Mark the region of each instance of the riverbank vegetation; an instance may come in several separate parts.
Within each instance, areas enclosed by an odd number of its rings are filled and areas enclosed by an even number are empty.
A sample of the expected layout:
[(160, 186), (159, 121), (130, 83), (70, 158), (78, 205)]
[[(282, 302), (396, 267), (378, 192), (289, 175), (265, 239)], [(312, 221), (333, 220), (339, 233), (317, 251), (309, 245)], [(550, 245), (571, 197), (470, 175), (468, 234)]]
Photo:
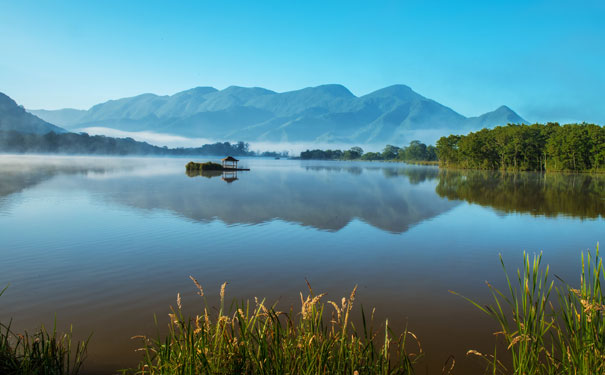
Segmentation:
[[(351, 322), (356, 289), (340, 302), (323, 302), (325, 294), (314, 294), (310, 286), (306, 298), (301, 293), (301, 309), (299, 313), (277, 311), (275, 306), (267, 306), (263, 300), (236, 304), (228, 311), (224, 306), (225, 287), (224, 283), (220, 292), (220, 307), (214, 316), (207, 306), (194, 318), (183, 317), (180, 295), (177, 295), (177, 308), (170, 313), (169, 335), (155, 338), (142, 337), (144, 357), (138, 369), (131, 372), (141, 374), (230, 374), (234, 373), (257, 374), (304, 373), (313, 374), (406, 374), (414, 372), (414, 366), (423, 355), (420, 343), (414, 334), (406, 329), (400, 336), (390, 329), (387, 320), (379, 331), (374, 328), (373, 313), (368, 317), (361, 308), (362, 325), (358, 330)], [(523, 265), (513, 277), (508, 274), (501, 256), (501, 261), (507, 281), (507, 290), (501, 291), (488, 284), (493, 293), (494, 303), (487, 307), (467, 298), (476, 307), (493, 318), (500, 328), (494, 335), (505, 344), (508, 353), (490, 354), (470, 349), (466, 355), (480, 357), (487, 364), (486, 372), (496, 374), (605, 374), (605, 294), (601, 286), (605, 278), (602, 261), (597, 244), (596, 254), (583, 254), (579, 285), (575, 287), (563, 281), (556, 285), (550, 276), (549, 266), (542, 266), (542, 255), (523, 255)], [(448, 358), (442, 374), (451, 374), (455, 362)], [(192, 278), (202, 298), (205, 294), (200, 284)]]
[(359, 146), (348, 150), (306, 150), (299, 155), (302, 160), (355, 160), (378, 161), (396, 161), (426, 165), (438, 165), (449, 168), (495, 170), (540, 171), (605, 172), (605, 127), (593, 124), (574, 124), (560, 125), (556, 123), (521, 125), (511, 124), (490, 129), (485, 129), (465, 135), (453, 135), (441, 137), (433, 147), (416, 140), (404, 147), (388, 145), (380, 152), (364, 152)]
[[(374, 310), (369, 313), (362, 308), (354, 311), (356, 291), (338, 301), (326, 301), (326, 294), (316, 294), (309, 284), (309, 294), (300, 294), (300, 310), (280, 311), (262, 299), (225, 305), (226, 283), (221, 286), (219, 307), (212, 308), (205, 303), (203, 286), (192, 277), (198, 294), (204, 301), (202, 308), (196, 316), (184, 315), (180, 294), (169, 315), (168, 332), (154, 337), (136, 336), (142, 343), (142, 359), (137, 368), (122, 371), (130, 374), (413, 374), (424, 355), (420, 341), (411, 331), (395, 332), (387, 320), (379, 323), (374, 321)], [(605, 277), (602, 258), (597, 244), (596, 253), (582, 253), (579, 283), (574, 285), (551, 277), (549, 267), (542, 264), (542, 255), (523, 254), (523, 266), (513, 275), (508, 274), (504, 261), (500, 258), (506, 279), (505, 290), (500, 290), (488, 283), (493, 295), (493, 304), (484, 305), (469, 298), (463, 297), (497, 323), (496, 341), (504, 344), (506, 352), (485, 353), (470, 347), (466, 355), (485, 361), (486, 373), (544, 375), (605, 373), (605, 293), (602, 287)], [(78, 373), (84, 357), (86, 343), (77, 345), (75, 357), (70, 357), (72, 336), (42, 333), (31, 336), (14, 335), (7, 326), (1, 325), (0, 346), (0, 372), (11, 374), (65, 374)], [(446, 360), (442, 374), (453, 374), (455, 361), (451, 357)], [(359, 314), (362, 323), (358, 326), (352, 323), (354, 314)]]
[[(487, 362), (489, 373), (546, 375), (565, 374), (605, 374), (605, 294), (601, 286), (605, 279), (605, 273), (597, 244), (596, 254), (582, 254), (580, 283), (577, 289), (563, 281), (557, 287), (550, 276), (549, 266), (542, 266), (542, 254), (531, 256), (524, 253), (522, 269), (517, 270), (516, 275), (508, 275), (501, 256), (501, 262), (507, 279), (507, 289), (503, 291), (497, 289), (488, 283), (488, 287), (492, 290), (493, 301), (491, 305), (483, 306), (470, 299), (466, 299), (496, 321), (499, 327), (495, 335), (504, 340), (512, 365), (507, 368), (496, 354), (482, 353), (476, 350), (469, 350), (468, 354), (478, 356)], [(553, 305), (553, 299), (558, 302), (557, 309)]]
[(465, 135), (452, 135), (440, 138), (436, 143), (437, 154), (441, 165), (447, 167), (477, 169), (539, 171), (572, 171), (576, 172), (587, 171), (605, 171), (605, 127), (592, 124), (569, 124), (561, 126), (557, 123), (500, 126), (492, 129), (485, 129)]
[(408, 146), (400, 147), (389, 145), (385, 146), (382, 152), (368, 152), (364, 153), (363, 149), (359, 147), (354, 147), (349, 150), (344, 151), (340, 150), (308, 150), (301, 152), (300, 159), (307, 160), (353, 160), (376, 161), (391, 161), (414, 162), (437, 162), (437, 156), (435, 146), (425, 144), (417, 140), (413, 140)]
[[(325, 294), (314, 294), (310, 286), (306, 298), (301, 293), (301, 308), (299, 313), (277, 311), (275, 306), (267, 306), (263, 300), (236, 304), (229, 310), (225, 309), (225, 283), (220, 290), (220, 307), (214, 316), (207, 306), (194, 318), (183, 316), (180, 296), (177, 296), (177, 307), (170, 313), (169, 334), (163, 337), (152, 338), (142, 337), (144, 357), (138, 369), (131, 372), (141, 374), (280, 374), (284, 373), (327, 374), (408, 374), (414, 372), (414, 365), (424, 355), (417, 337), (406, 329), (400, 336), (390, 329), (387, 320), (379, 331), (374, 328), (373, 313), (368, 317), (361, 308), (362, 326), (357, 329), (351, 322), (355, 291), (339, 302), (323, 302)], [(575, 287), (562, 281), (556, 286), (549, 273), (549, 267), (542, 266), (542, 255), (531, 256), (523, 253), (523, 266), (514, 277), (509, 276), (501, 259), (507, 282), (507, 290), (501, 291), (488, 284), (493, 293), (494, 303), (488, 307), (467, 299), (481, 311), (493, 317), (500, 329), (495, 335), (506, 344), (507, 354), (489, 354), (470, 349), (466, 355), (480, 357), (488, 366), (487, 372), (497, 374), (599, 374), (605, 372), (605, 294), (601, 286), (605, 276), (598, 246), (595, 254), (583, 254), (579, 286)], [(450, 374), (455, 362), (447, 361), (442, 374)], [(205, 294), (200, 284), (192, 278), (202, 298)]]
[[(71, 375), (79, 372), (85, 358), (88, 344), (88, 340), (72, 345), (72, 333), (59, 334), (55, 325), (50, 333), (43, 326), (33, 334), (25, 332), (21, 334), (12, 331), (10, 322), (6, 324), (0, 322), (0, 374), (15, 375), (29, 375), (33, 374), (56, 375)], [(6, 288), (0, 292), (0, 297), (5, 292)]]
[[(362, 310), (362, 326), (358, 328), (352, 323), (352, 311), (357, 288), (348, 296), (339, 301), (325, 301), (325, 294), (315, 294), (310, 286), (308, 295), (300, 295), (301, 303), (300, 311), (281, 312), (263, 300), (256, 300), (232, 305), (231, 309), (225, 308), (225, 282), (220, 289), (220, 306), (215, 314), (209, 306), (204, 307), (200, 314), (192, 318), (183, 315), (180, 296), (177, 296), (177, 306), (170, 314), (169, 333), (164, 337), (150, 338), (142, 337), (144, 358), (139, 367), (132, 373), (147, 374), (353, 374), (413, 374), (413, 365), (422, 355), (422, 349), (413, 333), (406, 331), (399, 333), (393, 332), (386, 321), (379, 330), (375, 326), (373, 312), (368, 315)], [(198, 294), (203, 297), (204, 293), (200, 284), (192, 278), (198, 289)]]

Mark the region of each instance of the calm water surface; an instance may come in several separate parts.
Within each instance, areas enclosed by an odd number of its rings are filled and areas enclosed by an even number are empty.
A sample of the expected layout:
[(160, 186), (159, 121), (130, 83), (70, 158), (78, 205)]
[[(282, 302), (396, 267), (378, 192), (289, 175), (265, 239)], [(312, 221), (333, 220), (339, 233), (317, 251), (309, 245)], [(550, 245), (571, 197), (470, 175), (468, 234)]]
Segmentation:
[(245, 159), (239, 164), (252, 170), (238, 174), (234, 181), (217, 176), (186, 176), (183, 165), (190, 159), (172, 159), (0, 156), (0, 286), (11, 284), (6, 294), (0, 298), (0, 321), (13, 317), (14, 329), (33, 329), (41, 323), (51, 324), (56, 313), (59, 327), (73, 326), (80, 338), (93, 331), (87, 367), (89, 373), (106, 373), (138, 363), (137, 342), (130, 339), (132, 335), (155, 332), (152, 315), (157, 314), (163, 328), (178, 291), (192, 314), (200, 304), (188, 276), (193, 275), (204, 285), (210, 302), (216, 300), (220, 283), (228, 281), (228, 298), (245, 299), (257, 296), (298, 308), (298, 291), (305, 291), (307, 278), (316, 291), (328, 291), (328, 299), (337, 300), (359, 284), (358, 302), (367, 307), (375, 305), (377, 318), (389, 317), (390, 326), (401, 330), (406, 325), (418, 335), (428, 355), (423, 366), (436, 373), (450, 354), (456, 357), (458, 373), (482, 372), (482, 364), (463, 355), (469, 349), (492, 350), (494, 324), (462, 299), (447, 292), (453, 290), (485, 303), (489, 301), (485, 280), (502, 285), (499, 252), (512, 269), (519, 264), (523, 251), (542, 252), (554, 273), (575, 284), (578, 280), (579, 254), (605, 239), (605, 178), (582, 175), (513, 174), (441, 171), (434, 167), (406, 166), (402, 164)]

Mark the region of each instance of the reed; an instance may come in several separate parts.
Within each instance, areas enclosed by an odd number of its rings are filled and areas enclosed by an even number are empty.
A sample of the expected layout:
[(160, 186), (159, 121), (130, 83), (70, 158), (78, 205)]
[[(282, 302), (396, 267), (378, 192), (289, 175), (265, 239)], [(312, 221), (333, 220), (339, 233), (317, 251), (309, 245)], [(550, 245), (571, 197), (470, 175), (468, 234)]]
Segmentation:
[[(582, 267), (579, 287), (575, 288), (562, 280), (559, 287), (554, 287), (554, 280), (549, 280), (549, 266), (542, 267), (542, 254), (532, 256), (523, 253), (523, 268), (518, 270), (515, 278), (509, 277), (501, 257), (501, 263), (505, 273), (508, 287), (504, 292), (489, 284), (493, 298), (493, 304), (484, 306), (465, 297), (470, 302), (497, 322), (500, 328), (495, 334), (504, 339), (511, 364), (508, 368), (497, 358), (496, 354), (487, 354), (474, 350), (469, 350), (467, 354), (479, 356), (488, 362), (488, 371), (494, 374), (605, 374), (605, 314), (604, 294), (601, 284), (605, 276), (597, 243), (595, 256), (590, 253), (582, 254)], [(554, 288), (556, 297), (550, 298)]]
[[(356, 327), (352, 317), (356, 291), (338, 301), (326, 301), (326, 294), (315, 294), (310, 285), (308, 295), (300, 294), (300, 308), (295, 311), (292, 306), (287, 312), (278, 311), (276, 306), (257, 299), (232, 303), (228, 309), (225, 305), (226, 283), (221, 286), (219, 307), (214, 310), (207, 304), (201, 284), (191, 277), (203, 302), (201, 311), (193, 317), (184, 316), (180, 294), (171, 312), (167, 335), (158, 333), (155, 337), (137, 336), (142, 342), (142, 360), (137, 368), (122, 370), (122, 374), (214, 374), (337, 374), (360, 375), (365, 374), (404, 375), (414, 373), (414, 367), (424, 354), (418, 338), (406, 328), (400, 333), (395, 333), (387, 320), (378, 324), (374, 318), (374, 309), (369, 315), (360, 307), (360, 324)], [(499, 326), (496, 336), (505, 343), (506, 353), (483, 353), (470, 349), (467, 354), (480, 357), (486, 364), (486, 372), (494, 374), (534, 375), (585, 374), (605, 374), (605, 294), (602, 288), (605, 275), (598, 244), (595, 253), (583, 253), (579, 284), (574, 286), (558, 278), (559, 282), (551, 278), (549, 267), (542, 264), (542, 254), (535, 255), (523, 254), (523, 266), (510, 276), (501, 255), (500, 260), (507, 281), (505, 291), (488, 284), (494, 300), (485, 306), (465, 297), (468, 301), (495, 320)], [(85, 358), (88, 340), (72, 346), (72, 333), (58, 334), (55, 325), (50, 333), (43, 327), (34, 334), (15, 334), (9, 325), (0, 324), (0, 374), (38, 374), (61, 375), (78, 373)], [(451, 374), (454, 368), (454, 358), (448, 358), (441, 374)]]
[[(138, 368), (126, 372), (140, 374), (401, 374), (413, 374), (413, 365), (422, 355), (422, 349), (415, 335), (406, 329), (397, 336), (385, 321), (381, 329), (374, 329), (374, 310), (368, 317), (361, 308), (361, 327), (357, 328), (352, 322), (351, 315), (356, 289), (347, 298), (343, 297), (339, 304), (333, 301), (323, 302), (325, 294), (315, 294), (309, 285), (309, 295), (300, 295), (300, 311), (295, 313), (292, 308), (287, 312), (277, 311), (275, 306), (267, 306), (263, 299), (234, 304), (227, 310), (224, 305), (226, 284), (222, 284), (220, 295), (220, 306), (217, 313), (211, 314), (207, 305), (200, 314), (191, 319), (183, 316), (179, 295), (177, 298), (177, 307), (171, 310), (168, 334), (164, 337), (150, 338), (139, 336), (143, 342), (142, 350), (144, 357)], [(198, 295), (204, 296), (202, 286), (192, 278), (198, 289)], [(414, 346), (415, 353), (410, 352), (410, 345)]]
[[(25, 332), (23, 334), (13, 333), (10, 321), (7, 325), (0, 323), (0, 374), (15, 375), (29, 375), (33, 374), (56, 375), (70, 375), (79, 373), (85, 357), (89, 339), (72, 346), (72, 335), (71, 328), (68, 333), (58, 334), (55, 323), (51, 332), (47, 331), (44, 326), (32, 334)], [(5, 292), (7, 287), (0, 291), (0, 296)]]

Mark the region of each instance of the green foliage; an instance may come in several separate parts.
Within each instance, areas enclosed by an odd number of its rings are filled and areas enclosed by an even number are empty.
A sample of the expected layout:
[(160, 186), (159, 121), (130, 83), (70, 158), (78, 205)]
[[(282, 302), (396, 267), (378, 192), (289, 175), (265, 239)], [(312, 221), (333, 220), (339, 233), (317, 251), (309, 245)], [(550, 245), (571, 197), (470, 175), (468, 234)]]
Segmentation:
[(436, 148), (431, 145), (427, 146), (427, 145), (417, 140), (412, 140), (408, 146), (403, 148), (399, 150), (398, 155), (398, 159), (404, 161), (412, 162), (429, 161), (436, 161), (437, 159)]
[(592, 124), (570, 124), (562, 126), (556, 123), (549, 123), (545, 125), (538, 124), (530, 125), (509, 125), (492, 129), (486, 129), (463, 136), (452, 135), (440, 138), (437, 143), (437, 154), (442, 165), (462, 168), (546, 171), (601, 171), (605, 169), (605, 128)]
[(542, 254), (532, 257), (524, 253), (522, 269), (518, 270), (515, 278), (509, 277), (501, 257), (501, 263), (506, 275), (508, 290), (504, 291), (499, 290), (488, 283), (494, 301), (493, 305), (483, 306), (469, 299), (472, 304), (495, 320), (499, 326), (498, 336), (502, 338), (512, 359), (512, 368), (508, 369), (495, 355), (484, 354), (472, 349), (467, 354), (476, 355), (484, 359), (493, 373), (550, 375), (561, 374), (605, 374), (605, 294), (601, 286), (605, 276), (598, 246), (594, 257), (588, 252), (586, 258), (582, 253), (582, 267), (579, 289), (574, 288), (568, 284), (555, 288), (559, 303), (558, 309), (554, 307), (550, 300), (554, 285), (554, 281), (549, 280), (549, 267), (541, 267)]
[(366, 161), (377, 161), (381, 160), (390, 161), (437, 161), (436, 147), (432, 146), (428, 146), (416, 140), (411, 142), (409, 146), (401, 148), (393, 145), (386, 145), (382, 152), (371, 152), (363, 153), (363, 149), (359, 147), (354, 147), (347, 151), (335, 150), (307, 150), (301, 153), (300, 159), (337, 160), (353, 160), (360, 159)]
[[(168, 336), (154, 339), (143, 337), (143, 348), (144, 358), (137, 369), (133, 369), (130, 373), (143, 374), (351, 374), (413, 374), (413, 364), (423, 354), (420, 345), (416, 355), (409, 352), (409, 344), (418, 344), (414, 335), (406, 330), (400, 335), (395, 335), (386, 320), (383, 331), (375, 331), (373, 313), (368, 318), (362, 310), (362, 325), (359, 331), (350, 320), (356, 289), (339, 303), (332, 302), (322, 303), (323, 294), (315, 295), (309, 286), (310, 294), (304, 298), (301, 292), (301, 309), (299, 313), (278, 311), (273, 307), (266, 306), (264, 300), (235, 304), (228, 312), (224, 306), (224, 283), (220, 295), (220, 306), (217, 314), (210, 314), (207, 306), (194, 318), (184, 317), (181, 308), (180, 296), (177, 296), (177, 309), (171, 310)], [(203, 288), (192, 278), (198, 287), (199, 295), (203, 296)], [(326, 318), (328, 308), (332, 310), (330, 319)]]
[(373, 152), (368, 152), (364, 154), (363, 154), (361, 158), (363, 160), (368, 161), (383, 160), (383, 157), (381, 153)]
[(364, 151), (361, 147), (355, 146), (350, 149), (350, 151), (360, 155), (363, 155)]
[(567, 369), (569, 373), (582, 374), (605, 374), (605, 294), (601, 284), (604, 280), (605, 274), (602, 263), (602, 259), (599, 255), (599, 247), (597, 243), (595, 257), (589, 251), (586, 255), (582, 254), (582, 268), (579, 288), (576, 289), (567, 284), (557, 290), (560, 308), (555, 332), (554, 347), (560, 355), (560, 368)]
[(217, 163), (210, 162), (210, 161), (203, 163), (198, 163), (191, 161), (190, 162), (186, 164), (186, 171), (190, 172), (197, 171), (221, 171), (224, 169), (222, 165)]
[(300, 153), (300, 158), (304, 160), (355, 160), (361, 158), (363, 153), (363, 149), (359, 147), (353, 147), (349, 150), (344, 151), (340, 150), (321, 150), (317, 149), (313, 150), (307, 150)]
[(392, 160), (397, 158), (400, 148), (392, 145), (386, 145), (382, 153), (382, 159), (385, 160)]
[[(14, 333), (11, 329), (11, 324), (6, 325), (0, 322), (0, 374), (17, 375), (43, 374), (48, 375), (69, 375), (79, 373), (86, 354), (88, 340), (78, 343), (72, 347), (72, 331), (60, 335), (54, 325), (52, 332), (48, 332), (43, 326), (33, 334), (26, 333), (20, 334)], [(6, 288), (0, 291), (0, 296), (5, 292)]]

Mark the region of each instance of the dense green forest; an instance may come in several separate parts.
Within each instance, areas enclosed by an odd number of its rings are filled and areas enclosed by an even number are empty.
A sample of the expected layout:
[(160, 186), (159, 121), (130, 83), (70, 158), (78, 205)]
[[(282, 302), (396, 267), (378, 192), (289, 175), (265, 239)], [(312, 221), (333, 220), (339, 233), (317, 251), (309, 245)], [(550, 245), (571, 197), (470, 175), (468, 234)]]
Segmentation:
[(48, 153), (100, 155), (154, 155), (158, 156), (201, 155), (222, 155), (245, 156), (255, 156), (256, 152), (250, 151), (248, 143), (240, 142), (232, 144), (228, 142), (209, 144), (196, 148), (171, 148), (154, 146), (144, 142), (138, 142), (131, 138), (116, 138), (101, 136), (90, 136), (85, 133), (64, 133), (58, 134), (53, 132), (45, 134), (32, 134), (9, 131), (0, 133), (0, 152), (11, 153)]
[(370, 152), (364, 153), (362, 148), (358, 147), (354, 147), (349, 150), (344, 151), (340, 150), (307, 150), (300, 153), (300, 158), (304, 160), (363, 160), (374, 161), (378, 160), (399, 161), (437, 161), (437, 156), (435, 147), (430, 145), (429, 146), (417, 140), (413, 140), (408, 146), (400, 148), (396, 146), (390, 145), (385, 146), (382, 152)]
[(437, 154), (441, 165), (447, 167), (478, 169), (489, 169), (547, 171), (603, 171), (605, 167), (605, 130), (602, 126), (591, 124), (568, 124), (562, 126), (556, 123), (528, 125), (507, 125), (471, 133), (465, 136), (455, 135), (440, 138), (436, 143)]

